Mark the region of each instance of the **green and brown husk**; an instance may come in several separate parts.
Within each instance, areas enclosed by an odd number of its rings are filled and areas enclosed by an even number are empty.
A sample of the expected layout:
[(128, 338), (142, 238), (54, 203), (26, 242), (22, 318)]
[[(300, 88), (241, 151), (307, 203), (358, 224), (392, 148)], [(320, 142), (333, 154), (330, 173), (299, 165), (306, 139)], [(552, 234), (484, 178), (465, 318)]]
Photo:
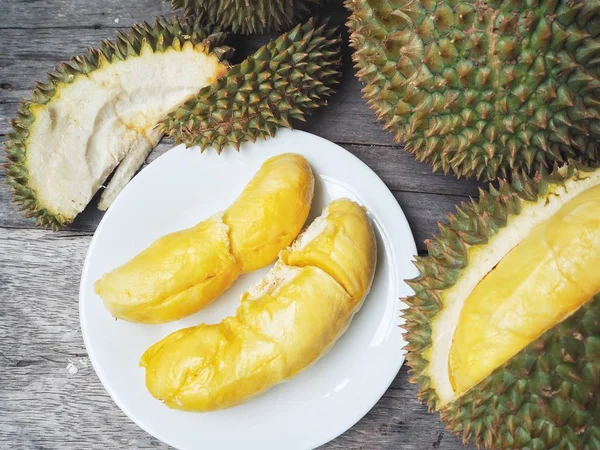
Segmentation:
[(306, 18), (314, 7), (319, 4), (319, 0), (189, 0), (170, 0), (175, 9), (181, 8), (186, 16), (195, 18), (205, 23), (217, 26), (223, 29), (229, 29), (236, 33), (247, 34), (258, 34), (262, 33), (287, 30)]
[(166, 118), (161, 124), (162, 129), (178, 143), (183, 143), (189, 147), (197, 145), (204, 149), (211, 146), (218, 151), (227, 146), (238, 148), (242, 143), (272, 136), (282, 127), (291, 127), (293, 120), (303, 120), (314, 109), (325, 104), (340, 79), (341, 60), (339, 35), (334, 28), (328, 27), (327, 22), (312, 19), (305, 24), (298, 26), (262, 47), (253, 55), (230, 69), (226, 75), (212, 85), (205, 88)]
[(37, 83), (29, 99), (21, 103), (15, 119), (11, 120), (13, 131), (9, 134), (4, 146), (7, 156), (7, 161), (5, 165), (6, 181), (11, 188), (13, 201), (26, 217), (33, 217), (37, 225), (58, 231), (73, 219), (53, 214), (39, 203), (35, 193), (28, 183), (28, 171), (26, 166), (27, 150), (27, 141), (30, 128), (35, 119), (31, 109), (37, 105), (44, 105), (52, 99), (59, 85), (71, 83), (79, 76), (84, 76), (98, 69), (102, 60), (101, 55), (108, 61), (122, 60), (139, 55), (143, 42), (148, 42), (155, 52), (162, 52), (169, 48), (180, 48), (186, 41), (205, 44), (210, 51), (221, 58), (226, 58), (232, 49), (222, 45), (226, 35), (220, 32), (213, 33), (208, 29), (191, 20), (181, 20), (174, 17), (171, 21), (159, 16), (153, 25), (145, 23), (135, 25), (127, 32), (118, 32), (116, 39), (112, 41), (104, 40), (98, 48), (91, 48), (84, 54), (73, 58), (68, 62), (63, 63), (49, 73), (46, 81)]
[(365, 83), (363, 94), (386, 128), (420, 161), (425, 161), (437, 171), (486, 180), (511, 176), (513, 172), (531, 174), (570, 159), (582, 162), (600, 160), (600, 0), (479, 0), (475, 1), (375, 0), (345, 0), (352, 14), (348, 22), (359, 79)]

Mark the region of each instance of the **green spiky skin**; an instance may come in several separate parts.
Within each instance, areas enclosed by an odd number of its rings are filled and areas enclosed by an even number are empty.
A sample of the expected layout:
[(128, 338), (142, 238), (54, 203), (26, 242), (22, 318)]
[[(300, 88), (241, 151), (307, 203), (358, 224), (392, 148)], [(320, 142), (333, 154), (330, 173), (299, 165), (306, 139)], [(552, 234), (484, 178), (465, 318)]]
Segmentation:
[(600, 294), (593, 298), (575, 314), (545, 333), (485, 379), (453, 402), (442, 407), (427, 373), (428, 362), (422, 355), (432, 344), (430, 326), (442, 309), (440, 293), (454, 285), (468, 264), (468, 247), (485, 246), (489, 239), (506, 226), (510, 217), (519, 214), (524, 203), (543, 199), (551, 185), (561, 184), (585, 171), (598, 170), (599, 165), (588, 167), (572, 163), (548, 175), (538, 175), (533, 179), (526, 176), (515, 176), (511, 184), (501, 179), (498, 188), (490, 187), (490, 191), (481, 191), (479, 201), (463, 202), (440, 228), (440, 234), (426, 242), (429, 256), (416, 258), (415, 264), (421, 275), (407, 282), (416, 294), (404, 300), (410, 307), (404, 311), (407, 346), (407, 362), (411, 369), (410, 381), (419, 385), (419, 398), (426, 402), (431, 411), (441, 410), (442, 418), (451, 430), (462, 435), (464, 441), (473, 440), (479, 448), (572, 450), (579, 449), (600, 449), (600, 357)]
[(13, 201), (26, 217), (33, 217), (37, 225), (57, 231), (69, 223), (64, 217), (54, 215), (37, 201), (35, 192), (29, 187), (27, 168), (25, 164), (27, 148), (26, 144), (31, 124), (35, 120), (30, 108), (50, 101), (59, 85), (73, 82), (78, 76), (87, 74), (98, 69), (102, 54), (110, 62), (139, 55), (143, 42), (147, 42), (155, 52), (162, 52), (170, 48), (180, 48), (187, 41), (194, 43), (205, 43), (211, 52), (223, 59), (227, 57), (232, 49), (222, 44), (226, 35), (220, 32), (214, 33), (190, 20), (157, 18), (153, 25), (146, 23), (134, 25), (129, 32), (119, 32), (114, 42), (106, 40), (102, 42), (99, 48), (91, 48), (84, 54), (73, 58), (68, 62), (63, 63), (49, 73), (46, 82), (37, 82), (29, 100), (22, 102), (18, 109), (16, 118), (11, 121), (13, 131), (9, 134), (5, 144), (7, 159), (5, 166), (6, 180), (12, 191)]
[(334, 92), (333, 87), (339, 82), (341, 61), (340, 38), (335, 29), (311, 19), (306, 24), (298, 26), (262, 47), (253, 55), (230, 69), (226, 75), (211, 85), (201, 90), (196, 96), (168, 115), (160, 125), (165, 133), (189, 147), (197, 145), (203, 150), (208, 147), (214, 147), (219, 153), (223, 147), (232, 146), (238, 149), (241, 143), (271, 136), (281, 127), (291, 128), (291, 120), (303, 120), (313, 109), (326, 104), (326, 99)]
[(346, 0), (346, 6), (353, 12), (348, 22), (359, 79), (365, 83), (363, 93), (377, 116), (404, 146), (420, 160), (445, 173), (486, 180), (510, 176), (512, 172), (534, 173), (570, 159), (586, 162), (600, 159), (600, 4), (600, 0)]
[(182, 8), (186, 16), (198, 18), (204, 22), (243, 34), (257, 34), (275, 31), (284, 31), (306, 18), (314, 5), (318, 4), (320, 0), (190, 0), (170, 0), (175, 9)]

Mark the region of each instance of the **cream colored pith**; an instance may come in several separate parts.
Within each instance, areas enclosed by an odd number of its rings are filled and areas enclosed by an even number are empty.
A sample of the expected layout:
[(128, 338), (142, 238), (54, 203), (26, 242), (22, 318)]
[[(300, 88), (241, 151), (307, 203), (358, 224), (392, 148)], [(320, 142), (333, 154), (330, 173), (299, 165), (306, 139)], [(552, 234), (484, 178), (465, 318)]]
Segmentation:
[(116, 195), (133, 175), (162, 136), (153, 128), (164, 116), (202, 88), (215, 80), (222, 65), (216, 55), (206, 53), (203, 44), (194, 45), (188, 41), (178, 50), (171, 48), (163, 52), (154, 52), (148, 43), (144, 43), (139, 56), (110, 63), (103, 58), (99, 69), (78, 77), (70, 83), (59, 84), (55, 95), (48, 103), (33, 105), (30, 110), (35, 116), (28, 140), (27, 166), (30, 186), (35, 191), (38, 203), (53, 214), (70, 220), (83, 210), (110, 174), (121, 162), (125, 164), (99, 205), (103, 209), (107, 208)]

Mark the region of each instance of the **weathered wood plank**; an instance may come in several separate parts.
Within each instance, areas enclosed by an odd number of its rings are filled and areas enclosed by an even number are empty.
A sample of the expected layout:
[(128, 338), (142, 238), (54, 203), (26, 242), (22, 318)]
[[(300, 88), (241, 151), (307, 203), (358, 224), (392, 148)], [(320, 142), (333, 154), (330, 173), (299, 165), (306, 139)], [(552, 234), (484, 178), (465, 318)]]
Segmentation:
[[(83, 261), (91, 236), (70, 232), (53, 233), (41, 230), (9, 230), (0, 228), (0, 301), (2, 311), (0, 325), (0, 372), (2, 376), (0, 387), (0, 442), (8, 448), (166, 448), (135, 425), (117, 408), (101, 386), (86, 355), (79, 326), (78, 311), (78, 284)], [(428, 414), (415, 397), (416, 387), (407, 382), (407, 369), (403, 369), (380, 402), (352, 429), (324, 447), (330, 449), (459, 449), (458, 440), (445, 431), (437, 416)]]
[(163, 0), (138, 0), (134, 3), (115, 0), (82, 1), (74, 0), (46, 0), (42, 1), (7, 1), (2, 4), (3, 17), (15, 20), (1, 20), (0, 29), (57, 27), (70, 28), (101, 27), (111, 27), (126, 26), (132, 23), (151, 20), (158, 15), (170, 15), (174, 13), (169, 3)]
[[(168, 1), (162, 0), (137, 0), (134, 4), (120, 0), (101, 0), (86, 2), (77, 0), (13, 1), (3, 3), (3, 16), (8, 17), (15, 17), (16, 21), (0, 21), (0, 29), (7, 28), (22, 28), (57, 27), (73, 28), (80, 27), (111, 27), (124, 26), (144, 20), (149, 21), (158, 15), (170, 15), (175, 14)], [(343, 11), (343, 0), (327, 0), (322, 8), (313, 9), (314, 13), (324, 12), (330, 14), (338, 14)]]
[[(376, 172), (393, 192), (404, 211), (411, 225), (420, 252), (426, 251), (422, 241), (430, 237), (437, 229), (436, 223), (444, 218), (452, 210), (456, 204), (470, 196), (477, 196), (477, 183), (457, 179), (437, 173), (432, 173), (429, 167), (414, 160), (412, 156), (399, 147), (390, 147), (355, 145), (343, 145), (346, 149), (357, 156)], [(14, 205), (10, 204), (10, 193), (8, 187), (3, 181), (4, 174), (0, 174), (0, 227), (21, 228), (31, 228), (34, 222), (23, 217)], [(96, 209), (97, 197), (68, 229), (74, 231), (93, 233), (103, 214)], [(150, 157), (150, 162), (170, 148), (173, 144), (165, 142), (160, 144)]]

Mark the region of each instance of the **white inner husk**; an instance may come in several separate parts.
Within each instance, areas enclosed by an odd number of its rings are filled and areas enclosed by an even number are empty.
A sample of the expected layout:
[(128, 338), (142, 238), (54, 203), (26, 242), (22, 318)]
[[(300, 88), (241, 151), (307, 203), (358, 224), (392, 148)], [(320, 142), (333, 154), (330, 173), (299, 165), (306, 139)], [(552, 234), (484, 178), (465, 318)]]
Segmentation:
[[(153, 128), (164, 116), (207, 85), (213, 82), (224, 67), (215, 55), (206, 53), (202, 45), (192, 45), (188, 40), (180, 50), (170, 49), (155, 54), (149, 44), (144, 43), (140, 56), (116, 61), (110, 64), (104, 59), (100, 68), (86, 75), (79, 75), (73, 82), (59, 84), (54, 97), (46, 105), (32, 105), (31, 110), (35, 117), (29, 135), (26, 164), (29, 172), (29, 183), (35, 192), (39, 203), (54, 214), (71, 220), (86, 206), (108, 176), (130, 151), (136, 154), (127, 159), (126, 173), (120, 173), (115, 182), (124, 186), (162, 136)], [(111, 191), (110, 197), (114, 197), (121, 187), (117, 187)], [(103, 203), (110, 203), (110, 198)]]

